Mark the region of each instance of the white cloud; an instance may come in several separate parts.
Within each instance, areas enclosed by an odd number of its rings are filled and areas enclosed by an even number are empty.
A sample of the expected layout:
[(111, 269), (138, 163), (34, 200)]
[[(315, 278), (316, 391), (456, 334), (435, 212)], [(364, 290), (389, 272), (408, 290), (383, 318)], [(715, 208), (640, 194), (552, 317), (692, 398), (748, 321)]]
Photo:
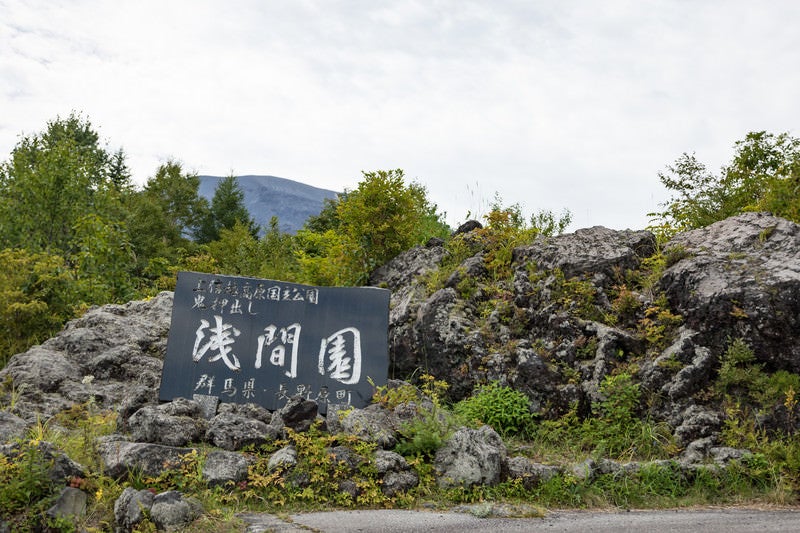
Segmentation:
[(800, 5), (792, 1), (761, 3), (738, 1), (605, 2), (567, 1), (557, 3), (440, 1), (369, 2), (365, 1), (102, 2), (89, 0), (59, 3), (0, 0), (0, 102), (0, 153), (9, 154), (20, 132), (39, 131), (49, 119), (81, 109), (114, 147), (125, 147), (136, 179), (142, 182), (168, 157), (180, 158), (189, 169), (211, 174), (258, 173), (277, 175), (332, 189), (356, 187), (361, 170), (398, 167), (427, 186), (433, 199), (457, 221), (490, 201), (495, 192), (529, 209), (570, 207), (577, 226), (642, 227), (664, 194), (655, 174), (684, 151), (694, 151), (714, 169), (730, 157), (732, 143), (752, 130), (793, 131), (799, 119), (797, 106)]

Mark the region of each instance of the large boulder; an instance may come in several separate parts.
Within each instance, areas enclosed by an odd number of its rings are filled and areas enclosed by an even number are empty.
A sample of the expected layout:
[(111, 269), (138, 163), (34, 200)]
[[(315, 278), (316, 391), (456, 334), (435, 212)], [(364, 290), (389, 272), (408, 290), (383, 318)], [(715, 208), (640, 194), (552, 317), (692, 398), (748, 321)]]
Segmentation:
[(560, 269), (566, 278), (587, 276), (596, 278), (602, 284), (607, 284), (614, 280), (615, 274), (619, 271), (638, 268), (642, 258), (651, 256), (656, 250), (655, 236), (649, 231), (614, 230), (598, 226), (554, 237), (538, 239), (532, 244), (516, 248), (513, 253), (513, 263), (518, 267), (532, 263), (538, 270), (547, 270)]
[(209, 443), (226, 450), (238, 450), (248, 446), (258, 446), (275, 440), (279, 434), (279, 430), (261, 420), (235, 412), (222, 412), (214, 417), (209, 423), (205, 438)]
[(115, 478), (120, 478), (131, 472), (138, 472), (143, 475), (153, 477), (157, 476), (166, 468), (179, 466), (185, 455), (192, 453), (193, 449), (156, 444), (132, 442), (122, 439), (118, 434), (98, 439), (98, 452), (104, 464), (106, 474)]
[(202, 415), (201, 406), (196, 402), (181, 397), (171, 402), (156, 406), (145, 406), (132, 415), (128, 421), (128, 425), (132, 440), (139, 442), (147, 442), (175, 446), (183, 446), (189, 443), (198, 441), (205, 435), (207, 428), (206, 422)]
[(119, 408), (127, 403), (126, 415), (149, 403), (156, 403), (171, 316), (173, 293), (163, 292), (152, 299), (132, 302), (122, 305), (107, 305), (89, 310), (82, 317), (69, 322), (58, 335), (11, 358), (7, 366), (0, 371), (0, 383), (10, 377), (18, 392), (18, 397), (9, 411), (30, 423), (35, 423), (37, 418), (46, 419), (76, 403), (92, 402), (100, 408)]
[(714, 348), (718, 356), (732, 339), (741, 338), (753, 349), (755, 357), (773, 370), (780, 369), (800, 372), (800, 225), (762, 213), (746, 213), (716, 223), (707, 227), (679, 234), (668, 243), (665, 253), (675, 261), (664, 273), (659, 283), (673, 309), (683, 315), (686, 326), (698, 332), (697, 343)]
[(478, 429), (462, 428), (455, 432), (436, 453), (434, 463), (438, 478), (438, 484), (443, 487), (468, 487), (476, 485), (493, 485), (501, 482), (507, 469), (507, 450), (499, 435), (490, 426), (483, 426)]

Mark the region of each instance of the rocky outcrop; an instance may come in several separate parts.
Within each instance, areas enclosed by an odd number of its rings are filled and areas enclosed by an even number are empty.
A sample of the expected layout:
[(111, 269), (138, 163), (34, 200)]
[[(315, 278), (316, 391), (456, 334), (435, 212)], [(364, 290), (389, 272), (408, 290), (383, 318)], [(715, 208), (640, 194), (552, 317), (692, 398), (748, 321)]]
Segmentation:
[(17, 389), (17, 397), (8, 411), (30, 423), (36, 423), (36, 418), (47, 419), (76, 403), (92, 402), (100, 408), (117, 408), (128, 414), (147, 404), (156, 404), (163, 360), (171, 317), (172, 293), (163, 292), (153, 299), (120, 305), (109, 305), (88, 310), (81, 318), (69, 322), (62, 332), (42, 344), (12, 358), (4, 369), (0, 370), (0, 382), (10, 377)]
[(741, 338), (751, 347), (757, 358), (773, 370), (782, 369), (800, 372), (800, 273), (800, 225), (762, 213), (746, 213), (716, 223), (704, 228), (677, 235), (666, 247), (666, 254), (676, 261), (665, 272), (659, 282), (672, 307), (684, 317), (686, 326), (698, 332), (700, 343), (719, 352), (733, 339)]
[(608, 286), (618, 277), (618, 273), (638, 268), (641, 259), (653, 255), (656, 249), (655, 237), (649, 231), (616, 231), (600, 226), (584, 229), (551, 239), (540, 239), (529, 245), (516, 248), (513, 253), (513, 263), (521, 267), (531, 264), (541, 271), (548, 271), (559, 269), (566, 278), (589, 276), (597, 285)]
[[(664, 248), (664, 263), (659, 267), (655, 236), (645, 231), (615, 231), (600, 226), (550, 238), (541, 237), (515, 248), (502, 275), (493, 267), (480, 225), (466, 225), (456, 234), (464, 246), (457, 253), (438, 239), (406, 252), (372, 273), (370, 283), (391, 289), (389, 344), (391, 378), (415, 380), (424, 371), (449, 382), (448, 398), (454, 402), (470, 395), (475, 387), (495, 380), (525, 393), (532, 413), (542, 418), (556, 418), (569, 411), (582, 420), (597, 414), (608, 397), (602, 383), (621, 369), (633, 375), (645, 398), (637, 411), (667, 425), (681, 453), (672, 461), (655, 464), (691, 477), (704, 468), (718, 468), (747, 457), (747, 451), (719, 446), (726, 414), (709, 400), (708, 388), (719, 375), (722, 356), (734, 338), (750, 348), (764, 372), (800, 371), (800, 226), (765, 214), (749, 213), (674, 237)], [(316, 403), (298, 396), (274, 412), (255, 405), (211, 404), (197, 397), (159, 404), (157, 395), (171, 314), (172, 294), (166, 292), (146, 301), (93, 308), (48, 341), (12, 358), (0, 374), (0, 383), (13, 383), (14, 389), (0, 394), (0, 454), (15, 458), (20, 444), (1, 444), (22, 438), (39, 419), (58, 426), (56, 414), (79, 403), (119, 413), (117, 433), (96, 442), (107, 475), (122, 479), (132, 471), (151, 477), (179, 464), (189, 454), (204, 453), (202, 477), (210, 487), (244, 483), (254, 460), (246, 452), (314, 428), (347, 436), (325, 451), (342, 471), (355, 473), (368, 465), (376, 469), (384, 495), (395, 496), (416, 486), (420, 479), (405, 459), (393, 450), (413, 420), (437, 412), (435, 404), (421, 393), (390, 408), (383, 404), (320, 416)], [(457, 428), (435, 455), (436, 480), (444, 487), (467, 487), (516, 479), (529, 489), (560, 473), (588, 481), (598, 476), (634, 474), (642, 465), (596, 459), (572, 465), (542, 465), (522, 456), (510, 457), (497, 432), (485, 425), (479, 429)], [(142, 521), (136, 510), (144, 508), (164, 527), (191, 519), (199, 509), (176, 493), (160, 497), (131, 489), (122, 494), (115, 509), (120, 530), (130, 530)], [(268, 470), (287, 473), (286, 483), (308, 487), (309, 476), (296, 467), (304, 459), (290, 441), (269, 457)], [(39, 444), (57, 468), (50, 478), (59, 483), (85, 472), (47, 443)], [(797, 427), (796, 415), (780, 405), (763, 416), (785, 427)], [(345, 478), (337, 489), (355, 499), (359, 484)], [(369, 457), (355, 452), (357, 440), (375, 449)], [(408, 385), (391, 379), (387, 391)]]

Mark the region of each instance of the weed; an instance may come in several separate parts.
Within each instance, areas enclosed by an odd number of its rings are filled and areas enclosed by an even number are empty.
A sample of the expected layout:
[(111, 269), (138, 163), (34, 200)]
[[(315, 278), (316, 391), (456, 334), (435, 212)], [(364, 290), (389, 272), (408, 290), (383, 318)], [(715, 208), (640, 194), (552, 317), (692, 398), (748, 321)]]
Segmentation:
[(476, 390), (474, 395), (461, 401), (454, 406), (454, 413), (469, 424), (486, 424), (490, 426), (502, 435), (515, 434), (529, 430), (533, 420), (528, 397), (522, 392), (495, 381)]
[(667, 302), (666, 297), (662, 295), (649, 307), (644, 312), (644, 316), (638, 323), (638, 329), (643, 338), (648, 342), (654, 351), (659, 351), (664, 349), (672, 338), (672, 334), (683, 321), (683, 317), (679, 314), (672, 313)]
[(404, 456), (432, 459), (437, 451), (455, 431), (455, 423), (450, 414), (442, 409), (436, 408), (434, 410), (425, 412), (410, 421), (403, 424), (399, 430), (399, 441), (394, 450)]

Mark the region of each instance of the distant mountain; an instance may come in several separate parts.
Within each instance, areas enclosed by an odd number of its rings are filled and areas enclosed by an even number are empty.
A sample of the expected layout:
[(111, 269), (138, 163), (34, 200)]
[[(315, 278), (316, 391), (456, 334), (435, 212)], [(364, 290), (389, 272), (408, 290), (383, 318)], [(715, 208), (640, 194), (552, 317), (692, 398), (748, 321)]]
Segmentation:
[[(323, 207), (325, 198), (336, 198), (338, 192), (319, 188), (288, 179), (271, 176), (246, 175), (237, 177), (238, 184), (244, 195), (244, 203), (251, 215), (262, 228), (268, 228), (271, 216), (277, 216), (281, 230), (285, 232), (296, 233), (310, 216), (319, 214)], [(211, 201), (218, 184), (224, 178), (216, 176), (199, 176), (200, 180), (199, 195)]]

